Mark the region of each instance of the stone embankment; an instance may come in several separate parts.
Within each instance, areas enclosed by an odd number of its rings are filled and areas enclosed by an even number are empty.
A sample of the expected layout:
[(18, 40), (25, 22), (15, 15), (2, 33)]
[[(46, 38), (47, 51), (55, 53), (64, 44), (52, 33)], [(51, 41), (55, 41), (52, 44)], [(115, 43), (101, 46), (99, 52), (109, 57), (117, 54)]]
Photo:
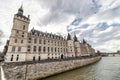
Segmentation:
[(77, 68), (87, 65), (94, 63), (100, 60), (102, 58), (99, 56), (95, 57), (93, 57), (84, 59), (66, 60), (56, 61), (46, 62), (42, 62), (30, 63), (26, 65), (25, 63), (18, 64), (14, 63), (9, 64), (7, 63), (3, 66), (5, 73), (5, 77), (6, 75), (7, 80), (37, 80), (38, 78), (40, 79), (53, 75), (67, 71)]

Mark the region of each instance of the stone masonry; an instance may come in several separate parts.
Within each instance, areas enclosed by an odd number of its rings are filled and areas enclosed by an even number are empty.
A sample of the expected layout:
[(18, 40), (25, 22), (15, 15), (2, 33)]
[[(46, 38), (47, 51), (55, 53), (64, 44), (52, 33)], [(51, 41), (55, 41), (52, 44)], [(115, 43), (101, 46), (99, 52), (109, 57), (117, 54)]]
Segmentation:
[[(3, 67), (5, 72), (5, 77), (6, 75), (7, 80), (25, 80), (25, 76), (26, 74), (26, 80), (35, 80), (39, 78), (40, 79), (56, 74), (67, 71), (77, 68), (93, 63), (98, 62), (96, 61), (100, 60), (101, 57), (99, 56), (90, 58), (83, 59), (73, 60), (61, 61), (49, 62), (39, 63), (27, 64), (27, 68), (26, 68), (26, 64), (19, 64), (19, 65), (15, 63), (11, 63), (11, 64), (6, 63)], [(26, 69), (27, 69), (27, 74), (24, 73), (26, 73)]]

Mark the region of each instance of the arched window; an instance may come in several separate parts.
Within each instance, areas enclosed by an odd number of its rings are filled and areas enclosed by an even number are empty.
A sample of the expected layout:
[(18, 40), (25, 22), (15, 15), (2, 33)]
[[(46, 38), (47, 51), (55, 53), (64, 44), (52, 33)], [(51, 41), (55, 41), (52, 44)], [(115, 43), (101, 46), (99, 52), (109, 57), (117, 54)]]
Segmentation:
[(19, 57), (19, 55), (17, 55), (16, 61), (18, 61)]
[(13, 61), (13, 55), (11, 55), (11, 61)]

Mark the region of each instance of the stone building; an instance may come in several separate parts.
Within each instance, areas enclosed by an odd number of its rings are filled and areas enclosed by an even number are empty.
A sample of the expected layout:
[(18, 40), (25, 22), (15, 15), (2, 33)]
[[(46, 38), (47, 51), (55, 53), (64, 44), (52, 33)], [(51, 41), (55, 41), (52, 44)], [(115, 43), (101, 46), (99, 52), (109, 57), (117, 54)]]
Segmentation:
[(68, 34), (67, 39), (63, 38), (63, 36), (58, 35), (50, 33), (48, 33), (36, 30), (33, 28), (32, 30), (28, 31), (30, 21), (29, 14), (28, 17), (24, 16), (23, 13), (24, 12), (22, 6), (18, 9), (18, 11), (14, 16), (13, 22), (13, 26), (11, 32), (11, 34), (9, 38), (9, 43), (7, 52), (5, 57), (8, 58), (4, 61), (8, 62), (12, 62), (29, 61), (38, 61), (46, 59), (61, 59), (71, 57), (87, 56), (96, 54), (95, 53), (95, 51), (83, 38), (83, 42), (81, 44), (77, 38), (75, 34), (72, 40), (72, 38), (70, 34)]

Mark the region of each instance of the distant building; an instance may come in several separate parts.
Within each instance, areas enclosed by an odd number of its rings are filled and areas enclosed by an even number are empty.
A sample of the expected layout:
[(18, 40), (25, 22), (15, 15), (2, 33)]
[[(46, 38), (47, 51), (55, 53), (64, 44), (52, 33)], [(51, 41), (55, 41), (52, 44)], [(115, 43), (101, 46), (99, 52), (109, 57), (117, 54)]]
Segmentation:
[(71, 57), (88, 56), (93, 55), (95, 54), (95, 50), (83, 39), (83, 41), (81, 44), (78, 40), (75, 34), (73, 39), (72, 39), (70, 34), (68, 33), (67, 39), (66, 39), (61, 36), (49, 33), (42, 32), (34, 29), (34, 28), (28, 32), (29, 25), (30, 21), (29, 14), (28, 17), (24, 16), (23, 13), (24, 12), (22, 6), (18, 9), (18, 10), (17, 14), (14, 15), (13, 24), (12, 31), (11, 29), (11, 34), (9, 39), (8, 50), (4, 50), (8, 52), (6, 52), (6, 62), (12, 62), (29, 61), (38, 61), (46, 59), (61, 59)]

